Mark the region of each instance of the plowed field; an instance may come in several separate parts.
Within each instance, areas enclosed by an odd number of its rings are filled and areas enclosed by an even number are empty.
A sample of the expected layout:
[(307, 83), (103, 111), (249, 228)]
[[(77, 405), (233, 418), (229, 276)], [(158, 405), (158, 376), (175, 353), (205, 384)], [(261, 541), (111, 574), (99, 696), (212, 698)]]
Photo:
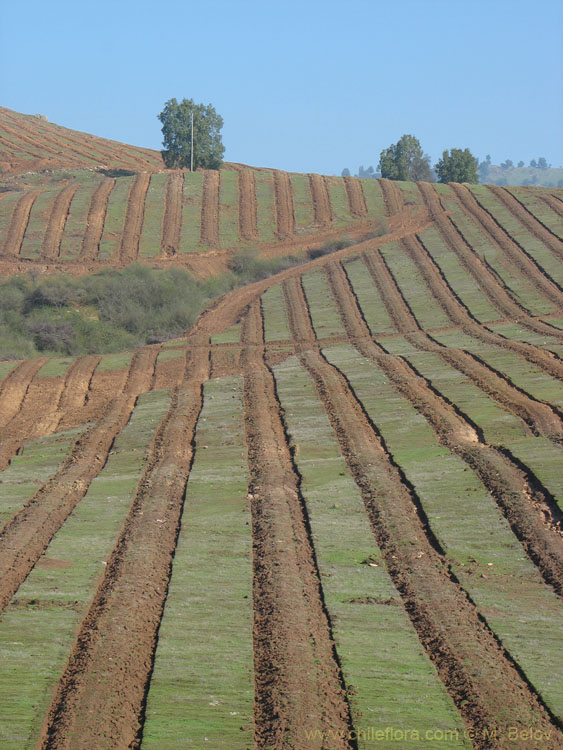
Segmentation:
[[(229, 172), (162, 176), (151, 192), (152, 169), (138, 164), (135, 176), (100, 176), (85, 186), (74, 173), (55, 190), (30, 184), (18, 196), (0, 200), (2, 272), (34, 265), (85, 272), (106, 263), (122, 265), (143, 254), (159, 264), (213, 254), (221, 258), (250, 243), (267, 255), (296, 251), (347, 235), (354, 244), (230, 293), (209, 307), (182, 339), (118, 355), (36, 360), (0, 364), (0, 747), (12, 750), (28, 747), (80, 750), (215, 748), (365, 749), (372, 747), (483, 748), (560, 748), (563, 744), (563, 686), (556, 664), (563, 647), (563, 555), (561, 450), (563, 441), (563, 296), (560, 289), (561, 221), (556, 195), (534, 190), (344, 180), (255, 170), (237, 165)], [(69, 133), (65, 152), (75, 165), (85, 146)], [(79, 233), (74, 260), (65, 256), (65, 231)], [(19, 256), (29, 227), (37, 244), (37, 255)], [(21, 148), (36, 149), (33, 127), (21, 129)], [(54, 131), (42, 125), (49, 149), (56, 151)], [(240, 244), (223, 248), (219, 241), (235, 232)], [(157, 232), (143, 224), (155, 215), (163, 224)], [(111, 202), (121, 183), (126, 200)], [(152, 256), (146, 248), (150, 237), (158, 244)], [(385, 218), (385, 232), (369, 234)], [(74, 202), (87, 189), (90, 201)]]

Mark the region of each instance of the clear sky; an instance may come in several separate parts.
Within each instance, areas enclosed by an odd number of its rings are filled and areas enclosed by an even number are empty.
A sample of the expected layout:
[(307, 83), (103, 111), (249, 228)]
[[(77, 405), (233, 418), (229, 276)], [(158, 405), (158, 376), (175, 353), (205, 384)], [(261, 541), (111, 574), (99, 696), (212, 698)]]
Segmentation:
[(138, 145), (161, 148), (160, 124), (156, 116), (170, 97), (212, 104), (224, 119), (225, 160), (294, 171), (339, 174), (344, 166), (355, 172), (359, 164), (377, 166), (380, 151), (407, 133), (414, 134), (435, 163), (445, 148), (467, 147), (482, 160), (488, 152), (495, 163), (544, 157), (554, 166), (563, 166), (563, 2), (556, 0), (246, 0), (183, 1), (109, 0), (27, 0), (21, 3), (5, 0), (0, 16), (0, 104), (20, 112), (45, 114), (57, 124)]

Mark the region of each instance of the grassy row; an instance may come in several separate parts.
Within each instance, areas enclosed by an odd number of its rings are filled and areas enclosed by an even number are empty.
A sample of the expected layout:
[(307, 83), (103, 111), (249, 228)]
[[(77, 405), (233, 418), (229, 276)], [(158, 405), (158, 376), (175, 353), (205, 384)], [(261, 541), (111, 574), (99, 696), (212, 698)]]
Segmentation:
[(401, 727), (419, 731), (422, 737), (427, 730), (436, 732), (449, 730), (458, 733), (458, 738), (443, 742), (424, 742), (426, 748), (467, 747), (463, 737), (463, 724), (451, 700), (440, 681), (432, 664), (423, 650), (398, 594), (391, 581), (372, 533), (360, 493), (351, 476), (325, 412), (317, 396), (313, 383), (294, 356), (275, 370), (277, 388), (294, 448), (297, 466), (303, 480), (302, 489), (307, 508), (322, 583), (324, 599), (333, 623), (333, 633), (345, 680), (348, 687), (354, 726), (358, 734), (360, 749), (372, 747), (368, 733), (370, 727)]
[(541, 315), (550, 313), (553, 309), (552, 304), (541, 295), (528, 279), (521, 275), (518, 270), (506, 255), (475, 222), (464, 213), (459, 202), (454, 198), (451, 188), (447, 185), (438, 185), (442, 203), (445, 209), (450, 212), (450, 219), (466, 241), (480, 258), (488, 264), (496, 275), (500, 284), (505, 286), (512, 291), (516, 298), (534, 315)]
[(373, 335), (394, 333), (396, 329), (385, 307), (377, 289), (365, 265), (361, 259), (357, 259), (344, 264), (345, 271), (351, 283), (367, 323)]
[(544, 269), (548, 272), (557, 283), (563, 284), (563, 268), (551, 251), (543, 242), (532, 235), (524, 225), (520, 223), (486, 186), (470, 186), (471, 191), (480, 203), (526, 252)]
[(180, 253), (188, 253), (203, 249), (200, 243), (201, 213), (201, 200), (203, 181), (203, 174), (200, 172), (184, 173), (183, 199), (182, 228), (180, 242)]
[(233, 171), (221, 171), (220, 176), (219, 222), (219, 244), (223, 247), (234, 247), (240, 244), (239, 233), (239, 204), (238, 181), (238, 173)]
[(2, 194), (0, 198), (0, 235), (2, 238), (0, 241), (0, 248), (3, 247), (4, 238), (9, 227), (12, 215), (16, 205), (22, 194), (19, 190)]
[(292, 174), (290, 177), (290, 182), (293, 195), (295, 222), (297, 232), (301, 231), (305, 232), (313, 230), (314, 224), (314, 213), (309, 179), (308, 175)]
[(159, 633), (158, 647), (148, 698), (142, 746), (144, 750), (172, 750), (180, 747), (249, 749), (253, 747), (252, 556), (249, 503), (246, 497), (248, 481), (245, 444), (242, 423), (241, 378), (221, 378), (205, 383), (203, 408), (196, 435), (196, 453), (187, 488), (182, 523), (165, 610)]
[[(491, 497), (477, 477), (462, 460), (439, 445), (432, 430), (412, 405), (394, 391), (383, 371), (347, 346), (325, 351), (329, 360), (343, 370), (359, 398), (382, 434), (388, 448), (419, 496), (432, 528), (445, 550), (452, 569), (502, 642), (555, 714), (563, 716), (563, 685), (552, 669), (552, 658), (563, 646), (563, 608), (557, 596), (543, 582)], [(432, 374), (438, 387), (446, 386), (443, 365), (434, 355), (421, 354), (416, 360), (430, 362), (431, 373), (425, 368), (425, 375)], [(491, 401), (486, 412), (479, 414), (479, 424), (495, 422), (489, 415), (496, 407)], [(504, 416), (496, 427), (506, 436), (508, 420)], [(469, 399), (465, 394), (464, 399), (456, 401), (463, 410)]]
[(76, 438), (86, 427), (82, 427), (77, 429), (61, 432), (34, 440), (25, 444), (19, 454), (13, 457), (8, 467), (0, 475), (0, 526), (2, 526), (31, 498), (44, 482), (60, 468), (67, 456)]
[(265, 339), (267, 343), (272, 341), (287, 340), (291, 339), (291, 335), (286, 314), (284, 297), (281, 285), (277, 284), (269, 288), (262, 297), (262, 303), (264, 318), (264, 329)]
[(166, 202), (166, 187), (168, 179), (168, 175), (164, 174), (152, 174), (145, 202), (143, 223), (139, 246), (139, 256), (143, 258), (152, 257), (159, 254), (161, 242), (163, 221)]
[(532, 188), (525, 189), (518, 187), (508, 187), (507, 189), (543, 224), (554, 234), (563, 240), (563, 230), (561, 217), (547, 204), (542, 201), (539, 197), (539, 193)]
[(51, 214), (52, 208), (57, 195), (60, 191), (59, 187), (55, 188), (48, 188), (39, 194), (32, 206), (26, 231), (23, 240), (21, 248), (20, 255), (25, 258), (35, 259), (39, 258), (41, 247), (49, 218)]
[(118, 178), (109, 196), (103, 231), (99, 249), (99, 258), (118, 258), (120, 248), (128, 202), (128, 197), (135, 178), (132, 176)]
[(2, 717), (0, 739), (3, 750), (20, 750), (25, 747), (34, 747), (51, 698), (53, 688), (63, 668), (79, 626), (103, 573), (107, 561), (128, 511), (147, 458), (147, 448), (169, 405), (168, 391), (155, 391), (141, 396), (129, 423), (118, 438), (103, 470), (92, 483), (86, 495), (52, 540), (46, 552), (21, 587), (5, 611), (0, 626), (0, 713)]
[(334, 336), (346, 336), (345, 331), (330, 290), (328, 279), (322, 270), (302, 274), (302, 283), (308, 303), (313, 326), (319, 339)]
[(79, 187), (72, 199), (63, 232), (59, 256), (63, 259), (74, 259), (80, 254), (83, 240), (86, 229), (89, 210), (93, 194), (103, 179), (95, 172), (85, 172), (80, 176)]

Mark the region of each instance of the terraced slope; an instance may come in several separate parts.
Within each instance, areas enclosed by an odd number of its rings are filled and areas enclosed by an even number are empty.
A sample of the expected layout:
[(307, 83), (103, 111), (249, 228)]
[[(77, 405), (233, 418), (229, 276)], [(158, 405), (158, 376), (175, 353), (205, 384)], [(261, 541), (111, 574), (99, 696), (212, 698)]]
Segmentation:
[[(563, 485), (560, 472), (563, 437), (563, 308), (558, 261), (562, 249), (555, 196), (512, 190), (332, 179), (255, 171), (238, 168), (212, 175), (172, 173), (156, 184), (148, 172), (91, 183), (71, 226), (91, 217), (82, 244), (66, 242), (61, 215), (85, 188), (10, 201), (9, 238), (26, 236), (16, 225), (22, 215), (40, 236), (35, 206), (41, 196), (51, 212), (37, 251), (44, 265), (65, 248), (95, 262), (101, 246), (123, 263), (149, 248), (147, 217), (161, 216), (159, 263), (182, 255), (229, 252), (220, 241), (235, 234), (241, 243), (262, 241), (263, 253), (300, 248), (343, 231), (341, 220), (356, 221), (356, 244), (235, 291), (213, 304), (182, 339), (120, 355), (0, 364), (0, 676), (0, 736), (3, 748), (309, 748), (367, 749), (377, 742), (400, 747), (422, 742), (428, 748), (559, 748), (563, 743), (563, 690), (553, 658), (563, 648)], [(385, 234), (365, 239), (366, 226), (386, 213)], [(111, 203), (116, 188), (129, 199)]]

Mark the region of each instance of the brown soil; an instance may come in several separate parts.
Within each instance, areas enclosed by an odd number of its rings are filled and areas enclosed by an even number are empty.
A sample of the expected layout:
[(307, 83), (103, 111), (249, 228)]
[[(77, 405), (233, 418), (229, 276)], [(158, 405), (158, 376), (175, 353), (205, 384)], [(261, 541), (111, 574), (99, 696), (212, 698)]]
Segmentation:
[(316, 174), (310, 174), (309, 179), (313, 205), (314, 213), (314, 220), (315, 224), (323, 228), (329, 226), (332, 220), (332, 212), (329, 194), (326, 180), (323, 176)]
[(367, 215), (367, 208), (361, 182), (357, 178), (349, 177), (344, 177), (344, 182), (346, 189), (349, 206), (350, 214), (357, 218), (361, 218)]
[(71, 202), (79, 186), (74, 184), (66, 187), (58, 194), (54, 202), (52, 210), (46, 230), (40, 253), (41, 260), (48, 260), (55, 257), (59, 257), (63, 232), (67, 219)]
[(540, 196), (541, 200), (542, 200), (553, 210), (561, 217), (563, 217), (563, 202), (558, 198), (550, 194), (546, 193)]
[(239, 235), (241, 239), (248, 241), (258, 241), (256, 188), (254, 175), (252, 171), (247, 169), (238, 170), (239, 211)]
[(98, 257), (100, 241), (102, 237), (109, 196), (116, 182), (115, 178), (106, 178), (98, 187), (93, 194), (89, 210), (82, 246), (80, 260), (82, 262), (93, 260)]
[(28, 223), (32, 207), (41, 190), (25, 192), (18, 201), (13, 212), (3, 245), (1, 255), (7, 258), (19, 256), (23, 240)]
[(278, 237), (282, 239), (293, 236), (295, 229), (295, 221), (292, 188), (289, 176), (286, 172), (274, 171), (274, 183), (276, 218), (276, 229)]
[(126, 264), (136, 260), (139, 254), (139, 244), (143, 221), (146, 196), (150, 182), (150, 174), (145, 172), (139, 174), (135, 179), (131, 188), (128, 199), (128, 203), (120, 250), (120, 261)]
[(114, 440), (128, 422), (138, 396), (151, 388), (158, 348), (147, 348), (137, 351), (132, 361), (125, 391), (114, 399), (100, 422), (77, 440), (71, 453), (61, 470), (43, 485), (38, 491), (3, 528), (0, 534), (0, 547), (3, 551), (0, 561), (0, 611), (4, 608), (38, 560), (53, 536), (85, 494), (92, 480), (102, 469)]
[(3, 428), (14, 418), (20, 409), (33, 379), (38, 370), (46, 363), (47, 358), (40, 358), (24, 361), (10, 372), (0, 386), (0, 427)]
[(484, 229), (491, 239), (506, 255), (512, 264), (548, 299), (559, 308), (563, 303), (561, 291), (555, 282), (550, 278), (545, 269), (540, 268), (535, 260), (528, 255), (492, 217), (481, 205), (466, 186), (451, 183), (452, 188), (466, 213)]
[(165, 210), (162, 229), (161, 251), (165, 256), (172, 257), (179, 252), (182, 222), (183, 194), (183, 188), (184, 178), (182, 172), (175, 172), (169, 176), (167, 183)]
[(526, 228), (532, 234), (545, 245), (561, 260), (563, 260), (563, 243), (560, 238), (555, 235), (543, 224), (511, 193), (507, 190), (501, 187), (489, 184), (488, 188), (495, 196)]
[[(349, 709), (322, 596), (322, 587), (316, 566), (306, 513), (285, 433), (281, 409), (276, 396), (273, 376), (264, 363), (260, 348), (263, 343), (262, 322), (258, 303), (253, 303), (244, 321), (243, 340), (252, 346), (243, 350), (245, 419), (251, 480), (249, 487), (251, 502), (253, 537), (254, 583), (255, 718), (257, 747), (276, 747), (301, 746), (304, 730), (312, 726), (345, 737), (351, 726)], [(333, 741), (334, 748), (350, 747), (349, 741)], [(319, 749), (325, 745), (320, 740), (307, 746)]]
[(203, 179), (201, 213), (201, 226), (200, 235), (201, 243), (206, 245), (215, 246), (219, 246), (219, 208), (220, 174), (218, 171), (210, 170), (205, 170)]
[[(300, 359), (313, 379), (340, 443), (341, 449), (361, 491), (377, 542), (382, 551), (390, 574), (423, 645), (434, 662), (441, 678), (469, 727), (475, 730), (475, 748), (489, 748), (488, 740), (482, 739), (484, 729), (499, 728), (503, 737), (497, 747), (508, 747), (507, 732), (509, 726), (525, 727), (536, 723), (551, 733), (553, 748), (561, 741), (545, 709), (519, 673), (449, 569), (444, 554), (429, 528), (418, 498), (405, 483), (374, 426), (370, 421), (342, 374), (313, 349), (305, 348)], [(289, 301), (288, 314), (297, 342), (311, 341), (313, 333), (301, 287), (293, 280), (286, 285)], [(479, 671), (468, 669), (469, 664), (479, 664)]]
[(150, 451), (149, 462), (118, 540), (108, 560), (103, 578), (78, 634), (65, 670), (56, 688), (39, 744), (43, 748), (125, 749), (140, 747), (140, 725), (143, 704), (151, 672), (159, 625), (166, 599), (173, 558), (183, 509), (185, 489), (193, 457), (193, 439), (203, 400), (202, 384), (208, 376), (209, 358), (205, 348), (194, 348), (188, 366), (185, 380), (173, 396), (171, 407), (159, 429)]

